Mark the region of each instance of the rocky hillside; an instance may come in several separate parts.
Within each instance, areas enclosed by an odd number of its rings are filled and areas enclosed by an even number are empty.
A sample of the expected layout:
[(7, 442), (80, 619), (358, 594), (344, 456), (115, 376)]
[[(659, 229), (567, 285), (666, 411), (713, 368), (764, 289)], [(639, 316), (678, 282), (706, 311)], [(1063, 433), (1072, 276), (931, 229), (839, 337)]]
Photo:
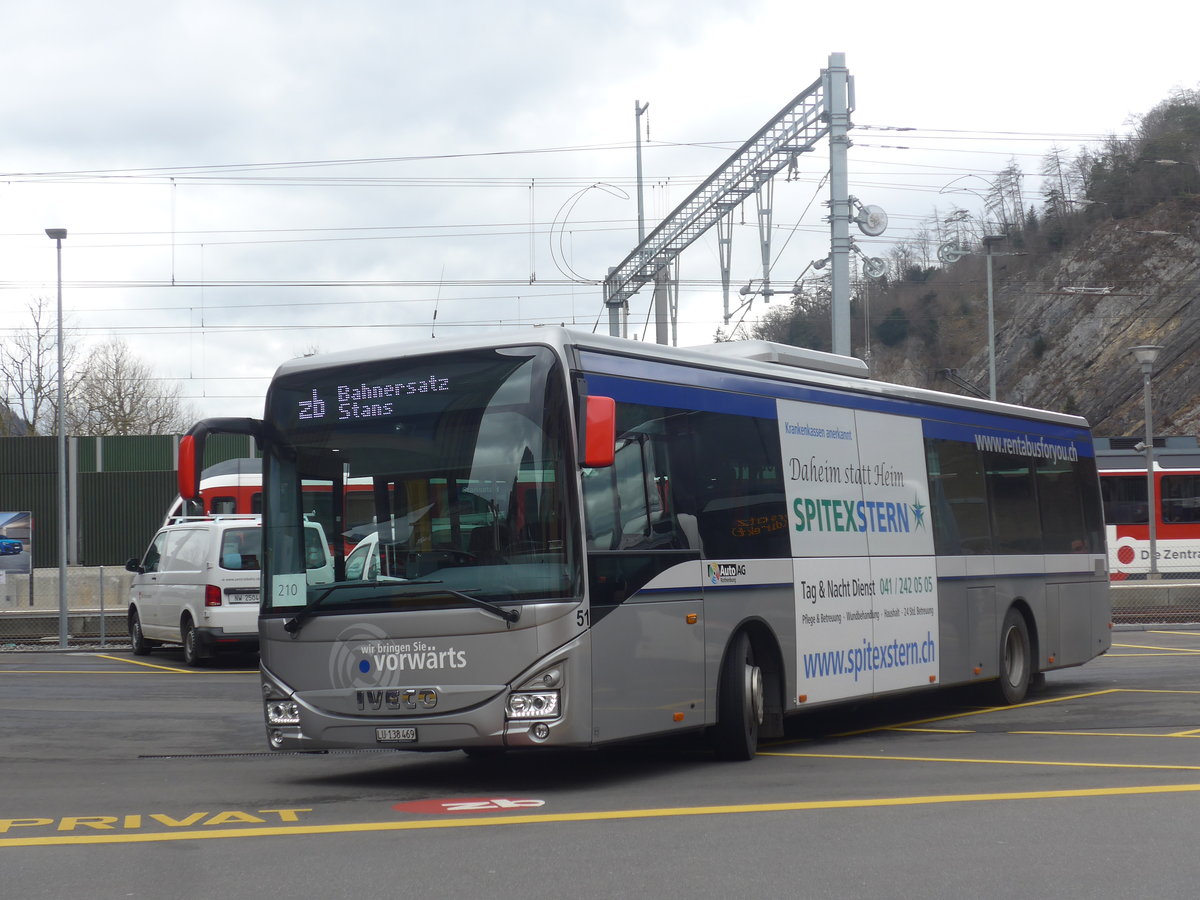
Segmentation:
[[(1142, 375), (1128, 348), (1142, 343), (1163, 345), (1152, 382), (1156, 434), (1200, 434), (1200, 217), (1193, 198), (1160, 204), (1140, 215), (1111, 219), (1099, 214), (1060, 248), (1050, 253), (1019, 237), (996, 246), (994, 260), (997, 392), (998, 400), (1086, 415), (1098, 436), (1141, 435), (1144, 426)], [(871, 297), (872, 318), (877, 322), (890, 310), (902, 310), (908, 327), (904, 337), (888, 346), (873, 337), (869, 356), (876, 378), (966, 393), (938, 373), (949, 368), (986, 392), (988, 372), (985, 259), (970, 255), (945, 268), (915, 274), (921, 283), (893, 283)], [(856, 354), (868, 351), (860, 342)]]

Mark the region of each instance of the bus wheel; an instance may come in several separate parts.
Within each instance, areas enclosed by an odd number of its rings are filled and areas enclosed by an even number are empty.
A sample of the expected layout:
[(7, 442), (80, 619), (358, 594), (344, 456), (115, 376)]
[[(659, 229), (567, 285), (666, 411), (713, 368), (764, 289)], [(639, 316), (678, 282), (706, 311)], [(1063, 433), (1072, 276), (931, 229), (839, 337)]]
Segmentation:
[(203, 665), (203, 660), (200, 654), (196, 630), (190, 617), (185, 617), (182, 623), (182, 632), (183, 655), (185, 664), (190, 667), (199, 667)]
[(727, 760), (749, 760), (756, 754), (759, 729), (764, 713), (763, 680), (761, 670), (756, 664), (752, 645), (748, 635), (743, 631), (736, 636), (728, 648), (721, 672), (718, 694), (718, 718), (714, 734), (714, 745), (718, 757)]
[(1003, 621), (999, 647), (999, 666), (1000, 676), (994, 688), (994, 698), (997, 702), (1008, 705), (1019, 703), (1025, 699), (1032, 679), (1032, 657), (1030, 637), (1025, 619), (1017, 609), (1010, 607)]
[(128, 630), (130, 637), (132, 654), (138, 656), (150, 655), (152, 645), (145, 638), (142, 631), (139, 614), (136, 609), (130, 609), (128, 616)]

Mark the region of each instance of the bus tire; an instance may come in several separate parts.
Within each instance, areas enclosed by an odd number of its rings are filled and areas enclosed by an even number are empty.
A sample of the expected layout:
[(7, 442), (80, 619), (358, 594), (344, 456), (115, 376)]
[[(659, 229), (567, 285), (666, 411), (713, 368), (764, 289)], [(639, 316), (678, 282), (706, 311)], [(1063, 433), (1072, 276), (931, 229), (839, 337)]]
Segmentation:
[(200, 653), (197, 634), (193, 622), (189, 616), (185, 616), (182, 621), (181, 626), (184, 663), (190, 667), (200, 667), (205, 663)]
[(139, 614), (135, 608), (131, 608), (128, 613), (127, 624), (130, 638), (132, 654), (136, 656), (145, 656), (150, 654), (153, 645), (144, 637), (141, 626)]
[(1010, 705), (1022, 702), (1026, 697), (1033, 675), (1033, 664), (1032, 645), (1025, 617), (1013, 606), (1007, 612), (1001, 628), (999, 646), (999, 677), (994, 687), (994, 698), (999, 704)]
[(740, 761), (752, 759), (756, 754), (759, 730), (764, 714), (763, 678), (761, 669), (756, 663), (753, 646), (747, 633), (743, 630), (735, 636), (728, 647), (722, 666), (718, 691), (718, 717), (714, 732), (714, 746), (718, 759)]

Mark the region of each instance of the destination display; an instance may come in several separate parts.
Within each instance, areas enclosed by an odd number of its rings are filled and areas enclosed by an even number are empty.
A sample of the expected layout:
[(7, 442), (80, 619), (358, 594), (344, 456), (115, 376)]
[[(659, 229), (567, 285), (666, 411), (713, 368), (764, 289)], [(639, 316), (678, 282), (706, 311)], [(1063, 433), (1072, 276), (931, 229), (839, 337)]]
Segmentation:
[(302, 429), (347, 427), (359, 430), (397, 419), (442, 414), (449, 410), (481, 410), (499, 402), (514, 403), (531, 402), (532, 379), (537, 368), (535, 361), (545, 353), (537, 348), (506, 348), (432, 357), (402, 357), (365, 365), (347, 365), (334, 368), (319, 368), (280, 377), (270, 393), (271, 418), (281, 427)]
[(337, 383), (314, 386), (308, 391), (302, 391), (303, 398), (297, 400), (294, 415), (299, 422), (322, 422), (391, 417), (400, 413), (405, 399), (452, 390), (450, 377), (431, 374), (418, 380), (402, 381), (385, 380), (372, 383), (360, 382), (356, 384)]

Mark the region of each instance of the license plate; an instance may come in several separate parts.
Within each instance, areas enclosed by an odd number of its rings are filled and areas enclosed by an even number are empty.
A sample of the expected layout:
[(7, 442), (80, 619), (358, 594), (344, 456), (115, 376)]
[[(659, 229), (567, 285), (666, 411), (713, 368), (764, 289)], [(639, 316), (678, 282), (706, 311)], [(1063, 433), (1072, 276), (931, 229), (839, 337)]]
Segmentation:
[(417, 741), (417, 729), (414, 727), (376, 727), (376, 738), (378, 743), (404, 743)]
[(260, 604), (260, 592), (246, 593), (234, 593), (226, 595), (230, 604)]

